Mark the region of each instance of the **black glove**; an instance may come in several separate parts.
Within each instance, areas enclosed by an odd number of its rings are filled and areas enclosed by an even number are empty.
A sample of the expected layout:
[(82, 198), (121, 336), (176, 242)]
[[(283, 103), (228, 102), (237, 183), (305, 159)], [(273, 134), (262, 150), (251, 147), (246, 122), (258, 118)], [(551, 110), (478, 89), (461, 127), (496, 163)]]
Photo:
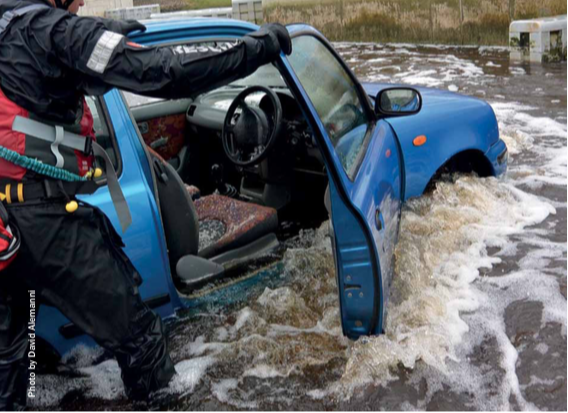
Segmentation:
[(135, 31), (139, 31), (143, 32), (146, 31), (146, 26), (135, 20), (126, 20), (124, 21), (120, 21), (120, 29), (119, 29), (122, 35), (126, 36), (130, 33)]
[(281, 49), (286, 55), (290, 55), (292, 51), (292, 44), (290, 36), (288, 30), (282, 25), (278, 23), (269, 23), (262, 26), (260, 30), (264, 29), (269, 31), (274, 34), (277, 38)]
[(247, 35), (263, 42), (267, 51), (267, 55), (276, 57), (281, 51), (288, 55), (292, 52), (292, 43), (288, 32), (286, 28), (280, 24), (276, 23), (270, 23), (264, 25), (257, 31), (250, 33)]

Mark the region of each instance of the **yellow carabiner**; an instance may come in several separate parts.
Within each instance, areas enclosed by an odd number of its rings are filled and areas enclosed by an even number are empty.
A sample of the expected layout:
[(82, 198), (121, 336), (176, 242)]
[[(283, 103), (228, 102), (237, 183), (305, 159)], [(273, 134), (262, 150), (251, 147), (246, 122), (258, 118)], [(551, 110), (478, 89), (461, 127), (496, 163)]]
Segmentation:
[(77, 202), (73, 200), (66, 204), (66, 210), (68, 213), (72, 213), (76, 211), (78, 208), (78, 204)]

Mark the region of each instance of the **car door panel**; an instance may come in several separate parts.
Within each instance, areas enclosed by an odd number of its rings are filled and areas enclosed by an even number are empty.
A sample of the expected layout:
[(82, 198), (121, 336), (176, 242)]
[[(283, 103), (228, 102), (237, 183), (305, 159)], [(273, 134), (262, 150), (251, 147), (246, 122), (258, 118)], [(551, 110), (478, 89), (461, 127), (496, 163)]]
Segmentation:
[(187, 110), (193, 99), (164, 100), (136, 95), (129, 92), (123, 92), (124, 97), (136, 122), (141, 135), (145, 144), (156, 152), (169, 163), (184, 180), (188, 180), (191, 174), (190, 167), (190, 151), (189, 124), (187, 120)]
[[(193, 99), (165, 100), (161, 100), (135, 95), (126, 91), (124, 95), (131, 109), (132, 114), (136, 121), (141, 134), (146, 144), (168, 161), (178, 157), (183, 147), (186, 146), (186, 135), (187, 129), (186, 112)], [(177, 163), (176, 170), (179, 166), (179, 159), (174, 159)]]
[(138, 127), (145, 142), (149, 146), (161, 155), (165, 160), (169, 160), (178, 155), (185, 144), (186, 122), (185, 112), (181, 114), (175, 114), (151, 119), (144, 121), (138, 121)]
[(355, 339), (362, 335), (380, 333), (382, 322), (382, 298), (380, 285), (381, 281), (380, 270), (372, 242), (369, 242), (368, 234), (362, 222), (342, 198), (335, 183), (330, 179), (331, 220), (330, 218), (331, 234), (333, 246), (340, 303), (342, 325), (344, 334)]
[(379, 257), (381, 270), (383, 305), (385, 309), (393, 273), (395, 248), (398, 237), (402, 199), (402, 182), (401, 153), (393, 131), (388, 123), (381, 119), (374, 128), (373, 135), (365, 156), (353, 185), (351, 201), (363, 212), (368, 226), (372, 233)]
[[(283, 63), (290, 68), (291, 76), (289, 81), (306, 102), (306, 113), (320, 133), (321, 138), (318, 142), (324, 157), (330, 180), (331, 222), (333, 246), (335, 254), (343, 330), (346, 335), (353, 338), (369, 334), (380, 334), (382, 329), (384, 301), (392, 276), (394, 249), (398, 235), (402, 192), (402, 160), (396, 136), (388, 123), (382, 120), (368, 122), (364, 139), (358, 138), (348, 133), (343, 136), (331, 136), (319, 115), (326, 112), (325, 101), (319, 111), (315, 107), (318, 103), (320, 83), (304, 88), (302, 81), (294, 70), (294, 64), (298, 65), (302, 78), (307, 81), (310, 71), (313, 75), (312, 82), (318, 82), (327, 70), (338, 70), (336, 64), (325, 68), (306, 68), (306, 59), (292, 55)], [(353, 88), (357, 90), (362, 108), (372, 112), (368, 101), (361, 92), (362, 88), (353, 75), (328, 44), (327, 48), (336, 58), (353, 83)], [(287, 26), (294, 39), (312, 35), (326, 45), (325, 39), (314, 29), (301, 25)], [(358, 155), (350, 149), (344, 149), (353, 144), (349, 141), (357, 142), (362, 151)], [(316, 104), (310, 98), (310, 93), (316, 92)], [(330, 83), (335, 84), (338, 77), (330, 77)], [(354, 133), (362, 126), (355, 122)], [(298, 46), (306, 46), (308, 42), (297, 42)], [(320, 50), (320, 58), (315, 61), (322, 62)], [(340, 80), (346, 76), (339, 74)]]

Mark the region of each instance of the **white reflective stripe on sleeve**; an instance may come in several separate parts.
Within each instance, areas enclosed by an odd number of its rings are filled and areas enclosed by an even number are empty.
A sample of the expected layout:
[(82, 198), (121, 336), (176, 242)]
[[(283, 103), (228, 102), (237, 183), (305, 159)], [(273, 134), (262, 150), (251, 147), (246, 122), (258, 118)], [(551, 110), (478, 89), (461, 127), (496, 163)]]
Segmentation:
[(95, 72), (102, 74), (105, 71), (113, 52), (124, 36), (110, 31), (105, 31), (99, 39), (91, 55), (87, 64), (87, 67)]

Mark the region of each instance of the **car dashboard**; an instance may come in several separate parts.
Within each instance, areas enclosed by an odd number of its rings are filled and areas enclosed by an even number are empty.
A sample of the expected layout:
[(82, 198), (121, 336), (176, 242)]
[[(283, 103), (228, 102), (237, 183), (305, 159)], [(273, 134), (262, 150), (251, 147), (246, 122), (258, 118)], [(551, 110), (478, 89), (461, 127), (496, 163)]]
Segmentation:
[[(289, 150), (293, 150), (296, 159), (305, 167), (307, 157), (318, 161), (319, 167), (323, 163), (312, 132), (291, 92), (286, 87), (272, 87), (281, 102), (283, 114), (283, 127), (282, 134), (279, 138), (279, 148), (285, 147)], [(246, 87), (228, 86), (199, 96), (190, 104), (186, 113), (186, 120), (193, 129), (202, 133), (206, 131), (220, 139), (226, 115), (229, 108), (238, 94), (243, 91)], [(258, 107), (270, 117), (272, 109), (265, 94), (260, 93), (245, 99), (248, 105)], [(267, 158), (274, 158), (274, 153)]]
[[(266, 65), (249, 77), (192, 98), (173, 100), (166, 100), (151, 98), (124, 93), (145, 143), (168, 161), (178, 172), (184, 182), (200, 187), (205, 194), (216, 190), (215, 178), (211, 176), (213, 165), (223, 165), (225, 179), (236, 188), (242, 187), (244, 182), (261, 187), (268, 182), (279, 183), (290, 181), (292, 175), (315, 175), (325, 179), (324, 163), (312, 132), (297, 102), (285, 84), (274, 66)], [(282, 107), (282, 129), (274, 147), (260, 164), (244, 167), (233, 165), (224, 152), (222, 142), (223, 125), (229, 108), (239, 93), (258, 84), (268, 85), (271, 90), (276, 93)], [(270, 118), (273, 108), (268, 95), (259, 93), (251, 95), (245, 99), (247, 105), (259, 108)]]

